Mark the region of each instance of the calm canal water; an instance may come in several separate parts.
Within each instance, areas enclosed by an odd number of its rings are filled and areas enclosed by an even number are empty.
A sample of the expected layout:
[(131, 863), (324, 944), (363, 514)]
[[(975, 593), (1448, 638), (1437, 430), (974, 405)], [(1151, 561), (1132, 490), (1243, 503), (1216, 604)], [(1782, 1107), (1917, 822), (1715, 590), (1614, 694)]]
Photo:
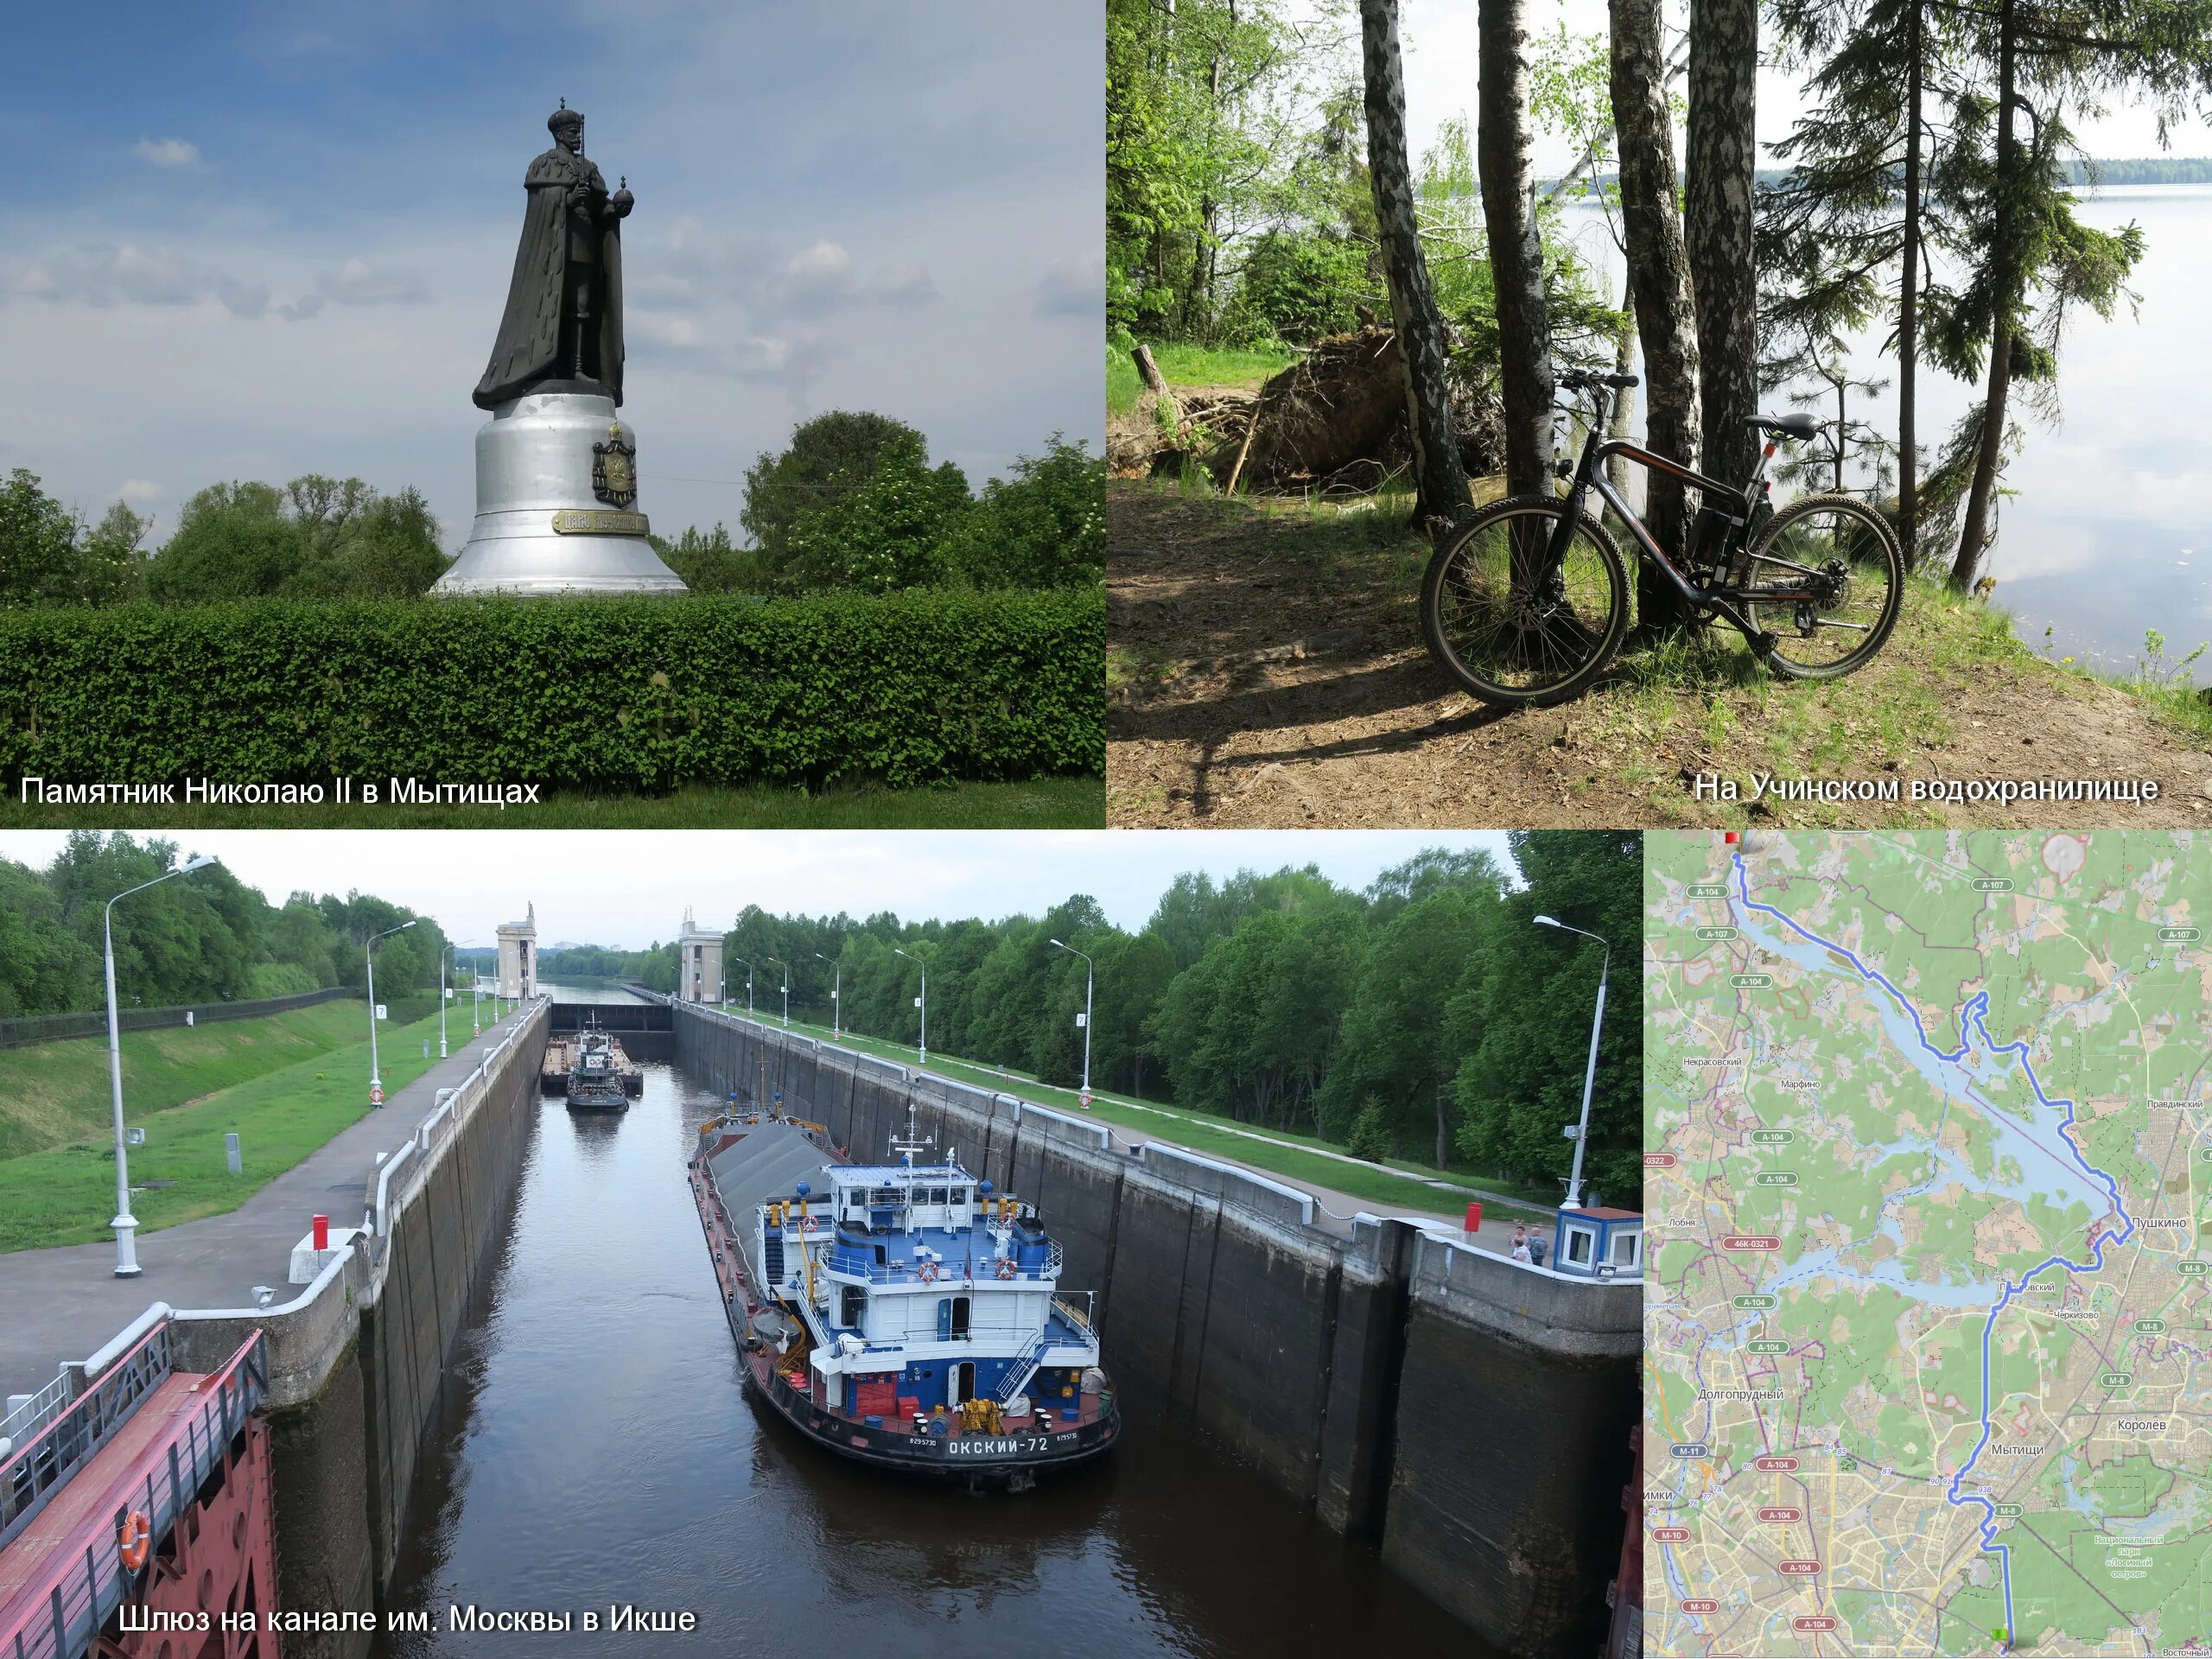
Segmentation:
[(1381, 1567), (1371, 1552), (1335, 1538), (1213, 1446), (1123, 1389), (1129, 1427), (1116, 1454), (1025, 1495), (982, 1497), (884, 1478), (828, 1456), (747, 1402), (683, 1170), (695, 1130), (719, 1102), (667, 1065), (646, 1064), (644, 1097), (620, 1118), (579, 1117), (549, 1102), (527, 1156), (511, 1236), (454, 1363), (446, 1409), (418, 1472), (391, 1603), (447, 1622), (447, 1608), (576, 1610), (623, 1604), (696, 1614), (696, 1635), (380, 1636), (377, 1653), (410, 1656), (523, 1651), (556, 1641), (565, 1653), (851, 1651), (908, 1656), (1010, 1654), (1249, 1656), (1338, 1651), (1449, 1653), (1483, 1658), (1471, 1634)]
[[(2002, 481), (2017, 493), (2000, 502), (1998, 543), (1984, 570), (1997, 578), (1996, 601), (2013, 614), (2018, 637), (2055, 658), (2070, 656), (2106, 673), (2133, 671), (2143, 659), (2147, 631), (2159, 631), (2175, 660), (2212, 638), (2212, 463), (2204, 443), (2202, 371), (2212, 359), (2212, 308), (2204, 304), (2203, 269), (2212, 245), (2212, 186), (2110, 187), (2082, 200), (2076, 211), (2084, 223), (2104, 231), (2139, 223), (2147, 247), (2131, 283), (2141, 302), (2103, 320), (2085, 308), (2072, 314), (2059, 350), (2059, 423), (2048, 425), (2031, 414), (2016, 384), (2012, 405), (2024, 440)], [(1923, 368), (1919, 429), (1931, 460), (1980, 389)], [(1853, 373), (1892, 383), (1886, 392), (1851, 404), (1851, 416), (1896, 435), (1895, 357), (1878, 351), (1887, 324), (1853, 341)], [(1594, 208), (1575, 207), (1567, 217), (1571, 235), (1619, 298), (1622, 266)], [(2212, 651), (2191, 671), (2196, 684), (2212, 684)], [(1764, 406), (1784, 411), (1792, 405), (1778, 392)], [(1813, 412), (1832, 418), (1833, 403)]]

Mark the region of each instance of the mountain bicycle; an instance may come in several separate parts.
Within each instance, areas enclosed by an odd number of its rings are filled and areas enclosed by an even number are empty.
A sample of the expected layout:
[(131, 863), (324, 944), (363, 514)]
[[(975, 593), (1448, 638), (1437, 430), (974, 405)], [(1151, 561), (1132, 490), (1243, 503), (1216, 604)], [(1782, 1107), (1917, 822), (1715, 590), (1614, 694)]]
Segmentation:
[[(1776, 511), (1765, 471), (1781, 441), (1809, 442), (1824, 425), (1808, 414), (1745, 417), (1767, 440), (1751, 480), (1739, 489), (1626, 441), (1603, 438), (1611, 396), (1639, 382), (1636, 375), (1571, 370), (1558, 378), (1560, 390), (1589, 394), (1590, 424), (1566, 495), (1511, 495), (1484, 507), (1433, 556), (1423, 578), (1420, 613), (1427, 646), (1450, 677), (1478, 699), (1504, 706), (1537, 706), (1565, 701), (1590, 687), (1618, 651), (1628, 627), (1628, 572), (1611, 533), (1584, 505), (1593, 491), (1635, 537), (1640, 558), (1699, 620), (1726, 619), (1770, 670), (1788, 677), (1825, 681), (1855, 671), (1879, 652), (1896, 623), (1904, 590), (1904, 559), (1891, 526), (1872, 508), (1845, 494), (1808, 494)], [(1681, 480), (1701, 497), (1680, 563), (1668, 555), (1608, 479), (1601, 464), (1614, 454)]]

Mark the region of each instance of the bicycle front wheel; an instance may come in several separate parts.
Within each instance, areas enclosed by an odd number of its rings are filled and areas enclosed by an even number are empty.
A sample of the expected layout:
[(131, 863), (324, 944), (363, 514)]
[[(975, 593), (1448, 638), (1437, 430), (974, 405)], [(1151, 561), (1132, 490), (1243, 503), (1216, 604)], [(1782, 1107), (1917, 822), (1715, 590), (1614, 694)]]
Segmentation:
[(1421, 608), (1424, 638), (1433, 658), (1460, 686), (1484, 702), (1510, 706), (1539, 705), (1566, 700), (1590, 686), (1616, 652), (1626, 628), (1627, 578), (1618, 549), (1600, 524), (1583, 515), (1572, 528), (1563, 556), (1554, 563), (1549, 556), (1554, 537), (1566, 516), (1565, 504), (1551, 497), (1529, 495), (1507, 498), (1483, 509), (1432, 558), (1423, 578)]
[(1817, 680), (1840, 677), (1866, 665), (1888, 640), (1900, 610), (1905, 578), (1901, 551), (1888, 522), (1866, 505), (1850, 497), (1822, 493), (1802, 498), (1775, 513), (1750, 550), (1754, 575), (1743, 597), (1747, 615), (1762, 635), (1762, 654), (1768, 665), (1786, 677)]

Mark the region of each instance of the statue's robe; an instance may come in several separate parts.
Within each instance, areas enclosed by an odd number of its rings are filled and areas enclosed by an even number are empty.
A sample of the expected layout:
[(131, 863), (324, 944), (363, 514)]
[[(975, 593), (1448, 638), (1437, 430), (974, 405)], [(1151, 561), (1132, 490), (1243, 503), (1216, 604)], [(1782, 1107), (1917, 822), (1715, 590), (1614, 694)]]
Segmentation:
[[(563, 352), (572, 234), (596, 235), (598, 259), (593, 269), (590, 327), (596, 335), (599, 380), (619, 407), (622, 401), (623, 343), (619, 218), (606, 207), (607, 192), (596, 164), (557, 145), (532, 161), (525, 176), (526, 212), (505, 308), (486, 370), (473, 396), (478, 407), (489, 410), (523, 394), (542, 381), (567, 379), (569, 368)], [(569, 191), (580, 181), (593, 191), (594, 226), (570, 212)]]

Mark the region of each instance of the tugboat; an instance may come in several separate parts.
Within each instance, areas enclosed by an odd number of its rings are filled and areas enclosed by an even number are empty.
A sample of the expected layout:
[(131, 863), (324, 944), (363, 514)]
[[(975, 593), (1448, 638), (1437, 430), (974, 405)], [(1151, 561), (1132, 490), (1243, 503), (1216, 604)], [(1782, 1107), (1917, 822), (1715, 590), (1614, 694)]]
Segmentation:
[(567, 1104), (572, 1110), (626, 1111), (629, 1096), (612, 1038), (594, 1027), (582, 1033), (567, 1080)]
[(1063, 1251), (1029, 1206), (951, 1160), (917, 1162), (930, 1144), (915, 1138), (911, 1100), (906, 1139), (892, 1141), (893, 1163), (850, 1164), (821, 1124), (772, 1115), (727, 1116), (705, 1123), (690, 1166), (691, 1182), (749, 1390), (803, 1435), (842, 1455), (874, 1465), (985, 1487), (1026, 1491), (1041, 1471), (1096, 1458), (1117, 1440), (1121, 1422), (1102, 1359), (1090, 1293), (1079, 1301), (1058, 1290)]

